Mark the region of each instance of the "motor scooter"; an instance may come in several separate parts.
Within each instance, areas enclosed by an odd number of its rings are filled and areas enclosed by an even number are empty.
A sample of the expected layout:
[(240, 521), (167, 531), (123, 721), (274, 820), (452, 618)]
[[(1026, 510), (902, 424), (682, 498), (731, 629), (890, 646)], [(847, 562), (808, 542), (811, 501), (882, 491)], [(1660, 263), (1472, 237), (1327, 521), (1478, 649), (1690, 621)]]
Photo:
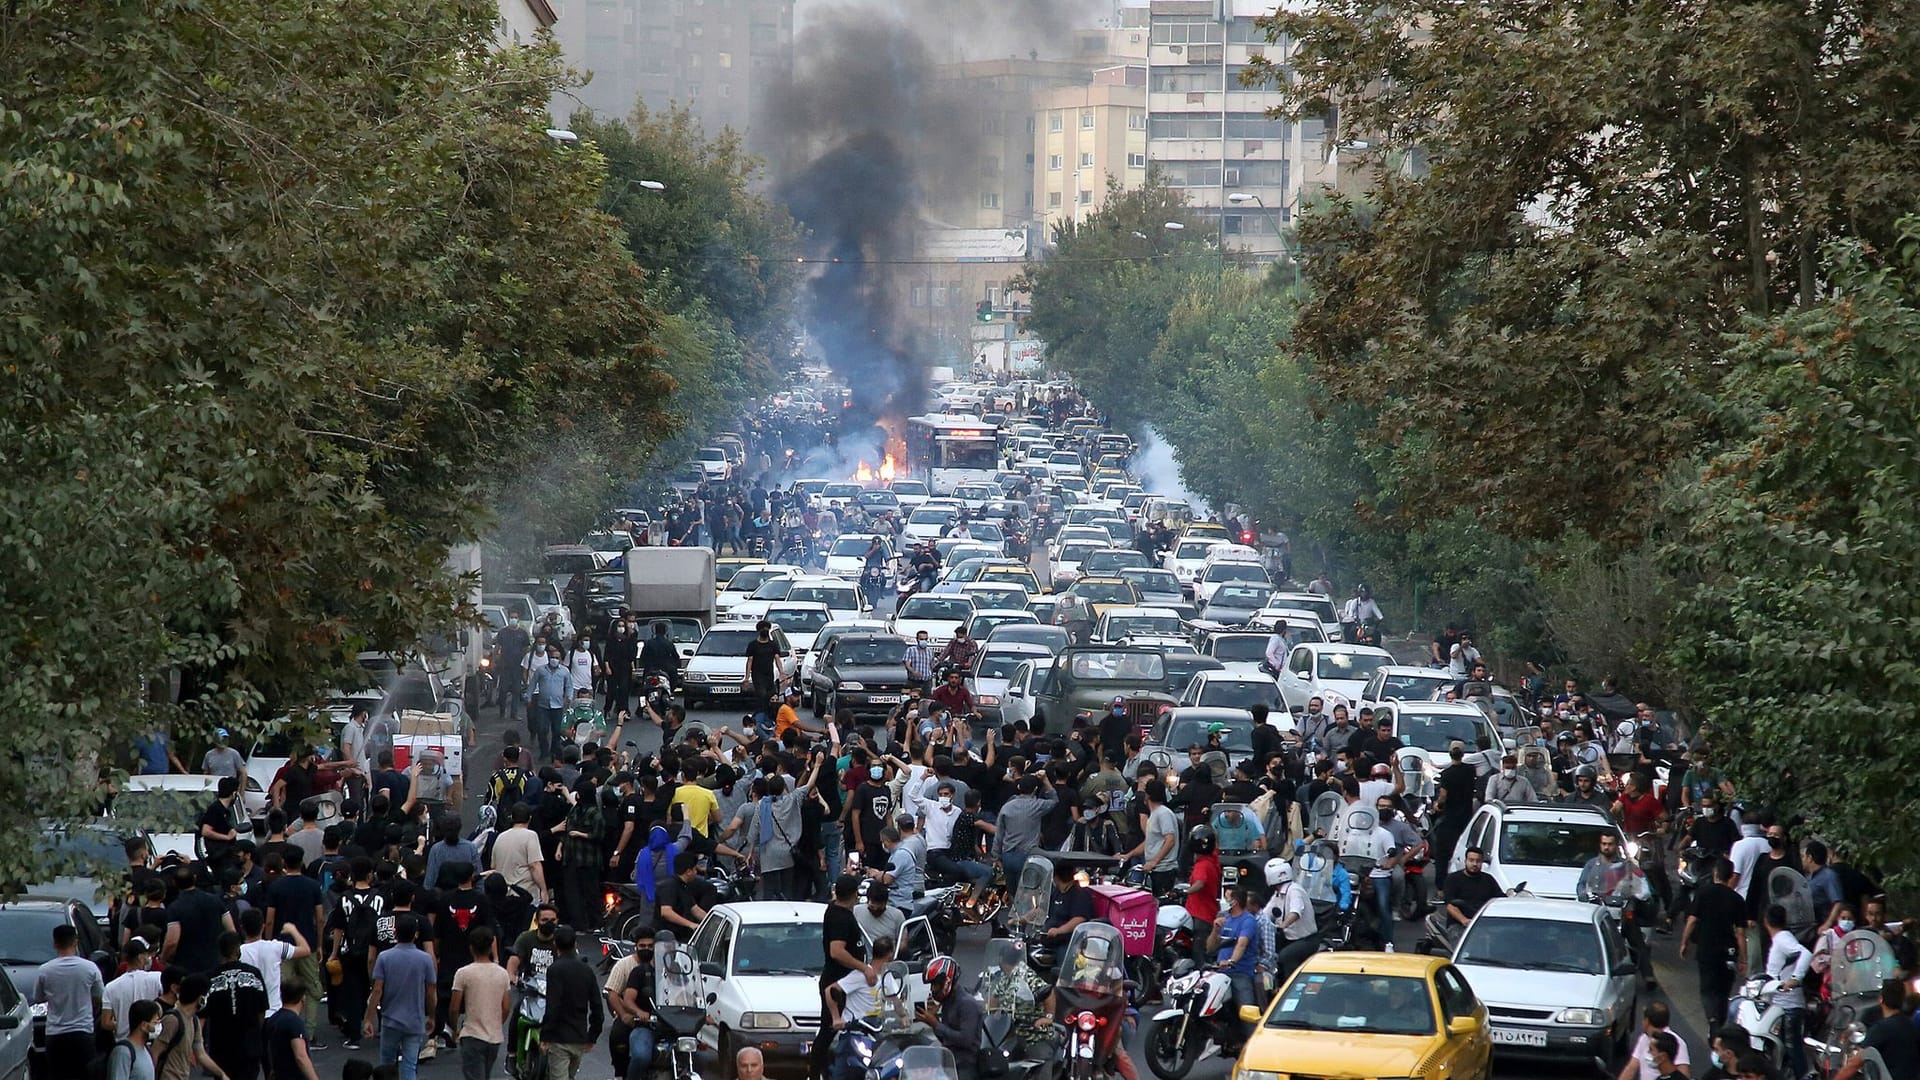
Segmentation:
[(1112, 1075), (1128, 1003), (1127, 983), (1124, 970), (1124, 947), (1117, 928), (1103, 923), (1087, 922), (1076, 927), (1066, 949), (1061, 954), (1054, 989), (1056, 1017), (1066, 1031), (1060, 1052), (1061, 1074), (1069, 1080), (1096, 1080)]
[(1053, 862), (1044, 856), (1030, 856), (1022, 868), (1012, 902), (1006, 908), (1006, 928), (1010, 937), (1020, 943), (1029, 966), (1042, 978), (1049, 981), (1053, 979), (1059, 963), (1057, 944), (1049, 943), (1044, 934), (1052, 894)]
[(1776, 1073), (1781, 1069), (1784, 1059), (1783, 1026), (1785, 1010), (1773, 1003), (1782, 981), (1761, 975), (1748, 979), (1737, 988), (1728, 1011), (1729, 1023), (1737, 1025), (1747, 1032), (1751, 1049), (1766, 1058)]
[(876, 990), (880, 1003), (881, 1025), (872, 1047), (870, 1060), (865, 1071), (866, 1080), (900, 1080), (904, 1077), (918, 1078), (908, 1071), (907, 1055), (916, 1048), (940, 1048), (930, 1026), (915, 1020), (907, 985), (909, 970), (904, 962), (894, 961), (882, 972)]
[(983, 1009), (983, 1042), (978, 1059), (982, 1076), (1004, 1077), (1008, 1080), (1052, 1080), (1058, 1067), (1057, 1039), (1041, 1037), (1033, 1027), (1023, 1030), (1018, 1018), (1037, 1014), (1048, 988), (1025, 970), (1026, 960), (1019, 942), (1001, 938), (988, 941), (984, 968), (975, 988)]
[(1824, 1001), (1809, 1018), (1804, 1046), (1815, 1071), (1824, 1076), (1833, 1076), (1857, 1048), (1870, 1018), (1876, 1014), (1882, 982), (1899, 974), (1899, 964), (1887, 942), (1873, 930), (1857, 929), (1843, 936), (1828, 953), (1829, 963)]
[(548, 1073), (546, 1052), (539, 1037), (546, 1012), (546, 984), (545, 973), (523, 975), (517, 982), (508, 1036), (508, 1052), (506, 1056), (506, 1072), (515, 1080), (544, 1080)]
[(672, 1080), (692, 1080), (698, 1076), (695, 1059), (698, 1049), (698, 1037), (706, 1012), (700, 998), (696, 965), (690, 949), (678, 943), (673, 933), (663, 930), (656, 937), (654, 960), (654, 1002), (652, 1026), (656, 1041), (656, 1062), (667, 1061)]

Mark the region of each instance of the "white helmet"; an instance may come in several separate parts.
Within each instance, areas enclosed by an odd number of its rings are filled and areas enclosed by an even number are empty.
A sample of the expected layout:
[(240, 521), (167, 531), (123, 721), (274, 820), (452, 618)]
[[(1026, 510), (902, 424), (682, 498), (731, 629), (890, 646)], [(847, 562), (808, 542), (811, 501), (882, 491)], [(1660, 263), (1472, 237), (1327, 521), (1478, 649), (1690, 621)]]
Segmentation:
[(1617, 738), (1623, 740), (1630, 740), (1634, 735), (1636, 730), (1632, 721), (1628, 720), (1623, 720), (1614, 728), (1614, 733)]
[(1293, 877), (1291, 865), (1286, 858), (1276, 857), (1268, 860), (1265, 866), (1265, 876), (1268, 886), (1276, 889), (1290, 883)]

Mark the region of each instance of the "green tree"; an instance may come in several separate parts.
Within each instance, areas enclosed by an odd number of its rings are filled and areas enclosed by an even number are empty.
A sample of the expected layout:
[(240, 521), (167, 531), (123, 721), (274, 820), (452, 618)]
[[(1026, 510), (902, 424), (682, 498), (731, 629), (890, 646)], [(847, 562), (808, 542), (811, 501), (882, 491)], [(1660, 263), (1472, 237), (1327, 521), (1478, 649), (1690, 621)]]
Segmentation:
[(478, 536), (494, 495), (541, 479), (533, 466), (556, 431), (587, 431), (609, 463), (638, 465), (670, 418), (660, 406), (671, 385), (655, 364), (659, 315), (612, 221), (599, 210), (605, 170), (598, 155), (549, 141), (544, 107), (564, 79), (554, 49), (497, 48), (494, 5), (476, 0), (379, 1), (335, 10), (279, 0), (165, 0), (144, 6), (23, 0), (0, 26), (0, 124), (6, 152), (0, 158), (0, 343), (6, 391), (0, 414), (5, 546), (15, 570), (0, 587), (0, 719), (10, 750), (0, 758), (0, 877), (29, 875), (37, 822), (94, 812), (93, 767), (118, 767), (134, 734), (157, 723), (185, 738), (221, 722), (245, 742), (265, 708), (310, 700), (366, 648), (403, 648), (453, 620), (462, 585), (440, 568), (449, 546)]
[[(1298, 45), (1284, 62), (1293, 106), (1305, 113), (1337, 106), (1337, 137), (1388, 151), (1342, 150), (1343, 162), (1360, 157), (1370, 206), (1336, 196), (1300, 230), (1314, 291), (1297, 334), (1337, 397), (1369, 407), (1377, 441), (1394, 450), (1408, 506), (1456, 502), (1483, 510), (1485, 523), (1515, 537), (1550, 538), (1570, 530), (1630, 540), (1655, 513), (1669, 469), (1724, 435), (1712, 403), (1725, 374), (1718, 337), (1754, 315), (1814, 301), (1822, 282), (1816, 252), (1834, 237), (1886, 245), (1893, 217), (1920, 200), (1913, 116), (1920, 111), (1920, 83), (1911, 77), (1920, 24), (1907, 8), (1845, 1), (1808, 5), (1769, 0), (1736, 5), (1509, 0), (1336, 0), (1280, 13), (1267, 25)], [(1282, 78), (1277, 59), (1253, 77)]]
[(1745, 790), (1809, 818), (1823, 835), (1911, 887), (1920, 828), (1906, 814), (1880, 812), (1907, 802), (1920, 752), (1920, 660), (1913, 628), (1920, 623), (1920, 599), (1906, 583), (1920, 558), (1920, 473), (1914, 468), (1914, 447), (1920, 444), (1920, 216), (1900, 221), (1900, 239), (1876, 255), (1857, 242), (1833, 247), (1832, 294), (1827, 301), (1751, 326), (1730, 352), (1725, 423), (1748, 433), (1714, 457), (1697, 484), (1677, 493), (1675, 510), (1690, 526), (1667, 552), (1679, 572), (1697, 575), (1701, 583), (1680, 606), (1671, 645), (1674, 668), (1695, 687), (1707, 723), (1710, 753)]

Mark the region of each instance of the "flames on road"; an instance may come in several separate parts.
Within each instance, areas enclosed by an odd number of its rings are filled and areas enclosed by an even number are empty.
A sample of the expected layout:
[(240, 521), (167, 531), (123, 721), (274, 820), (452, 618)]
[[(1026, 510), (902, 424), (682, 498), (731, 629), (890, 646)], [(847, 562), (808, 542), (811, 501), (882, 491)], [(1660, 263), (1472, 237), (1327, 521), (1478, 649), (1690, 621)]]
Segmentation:
[(859, 462), (853, 476), (853, 480), (860, 483), (890, 482), (895, 478), (897, 470), (894, 456), (890, 453), (885, 456), (877, 471), (864, 460)]

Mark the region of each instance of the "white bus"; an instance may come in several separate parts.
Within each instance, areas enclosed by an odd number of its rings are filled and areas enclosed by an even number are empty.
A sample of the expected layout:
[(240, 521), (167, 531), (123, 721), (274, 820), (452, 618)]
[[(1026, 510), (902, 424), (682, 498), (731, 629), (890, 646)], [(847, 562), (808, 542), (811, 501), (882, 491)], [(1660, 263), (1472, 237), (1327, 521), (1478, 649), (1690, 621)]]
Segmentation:
[(934, 495), (950, 495), (957, 485), (972, 482), (992, 482), (999, 467), (998, 431), (975, 415), (936, 413), (908, 418), (907, 423), (907, 475), (925, 481)]

